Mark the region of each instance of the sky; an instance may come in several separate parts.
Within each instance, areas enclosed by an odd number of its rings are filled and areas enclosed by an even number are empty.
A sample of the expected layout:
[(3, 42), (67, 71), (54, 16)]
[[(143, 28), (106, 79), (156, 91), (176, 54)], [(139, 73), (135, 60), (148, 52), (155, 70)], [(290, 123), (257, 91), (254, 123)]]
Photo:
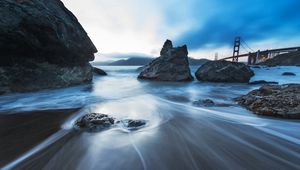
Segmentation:
[(190, 56), (196, 58), (206, 58), (213, 59), (217, 52), (220, 58), (232, 56), (233, 42), (235, 36), (241, 36), (244, 45), (241, 48), (241, 53), (247, 53), (251, 51), (285, 47), (300, 46), (300, 0), (241, 0), (243, 1), (232, 0), (144, 0), (62, 0), (68, 9), (73, 12), (83, 26), (97, 48), (99, 52), (96, 55), (96, 61), (114, 60), (119, 59), (122, 55), (131, 56), (129, 54), (153, 56), (157, 57), (163, 44), (166, 39), (172, 40), (175, 46), (179, 46), (187, 44)]

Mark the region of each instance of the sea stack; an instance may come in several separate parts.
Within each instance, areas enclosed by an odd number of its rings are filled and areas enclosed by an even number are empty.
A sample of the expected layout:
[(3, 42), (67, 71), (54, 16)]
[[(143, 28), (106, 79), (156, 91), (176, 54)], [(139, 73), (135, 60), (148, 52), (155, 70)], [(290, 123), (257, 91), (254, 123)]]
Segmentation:
[(142, 71), (138, 77), (139, 79), (143, 79), (161, 81), (191, 81), (194, 79), (193, 78), (190, 71), (188, 57), (188, 52), (187, 47), (186, 45), (179, 47), (173, 47), (173, 45), (171, 41), (170, 40), (166, 40), (160, 53), (160, 57), (157, 58), (145, 66), (144, 66)]
[(254, 76), (254, 72), (250, 69), (250, 67), (242, 63), (232, 62), (227, 61), (223, 60), (218, 60), (220, 61), (210, 61), (201, 66), (196, 72), (195, 74), (196, 78), (200, 81), (216, 82), (233, 83), (248, 83), (252, 76)]
[(21, 92), (40, 90), (41, 89), (65, 87), (90, 82), (92, 79), (92, 68), (88, 61), (94, 60), (94, 54), (97, 50), (85, 31), (76, 18), (64, 5), (60, 0), (0, 0), (0, 49), (1, 53), (0, 62), (0, 93)]

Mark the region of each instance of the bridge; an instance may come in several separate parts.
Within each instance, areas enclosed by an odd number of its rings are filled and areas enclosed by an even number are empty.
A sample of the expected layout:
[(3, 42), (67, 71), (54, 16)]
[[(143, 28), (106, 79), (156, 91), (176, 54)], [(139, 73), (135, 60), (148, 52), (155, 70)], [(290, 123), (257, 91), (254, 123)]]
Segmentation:
[[(239, 60), (239, 58), (248, 57), (248, 65), (252, 65), (256, 64), (260, 62), (266, 61), (266, 60), (274, 57), (280, 54), (293, 52), (298, 51), (300, 51), (300, 47), (279, 48), (278, 49), (262, 50), (264, 51), (259, 50), (255, 52), (252, 52), (255, 50), (252, 50), (244, 40), (242, 45), (241, 40), (241, 38), (240, 37), (236, 37), (234, 42), (233, 55), (229, 57), (226, 57), (220, 60), (228, 60), (230, 59), (234, 62), (238, 62)], [(249, 50), (253, 51), (251, 52), (246, 53), (242, 54), (238, 54), (240, 53), (240, 49), (241, 45), (245, 50), (246, 46)]]

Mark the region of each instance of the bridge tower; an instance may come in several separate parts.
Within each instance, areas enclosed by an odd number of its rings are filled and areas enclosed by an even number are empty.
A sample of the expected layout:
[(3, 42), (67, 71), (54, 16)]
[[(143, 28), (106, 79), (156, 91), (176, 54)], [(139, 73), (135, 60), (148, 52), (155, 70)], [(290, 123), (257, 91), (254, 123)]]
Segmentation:
[(235, 62), (238, 62), (238, 57), (240, 49), (241, 42), (241, 38), (238, 36), (239, 37), (235, 37), (234, 45), (233, 54), (233, 60), (231, 61)]

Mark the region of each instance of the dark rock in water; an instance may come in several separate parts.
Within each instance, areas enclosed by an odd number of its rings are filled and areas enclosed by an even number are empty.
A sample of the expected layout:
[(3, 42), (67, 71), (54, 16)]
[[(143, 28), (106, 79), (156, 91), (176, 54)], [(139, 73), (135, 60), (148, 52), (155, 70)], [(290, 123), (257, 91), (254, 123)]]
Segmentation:
[(145, 126), (147, 122), (146, 120), (136, 120), (132, 119), (116, 120), (116, 119), (105, 114), (95, 113), (89, 113), (80, 118), (76, 121), (74, 126), (75, 126), (76, 129), (80, 129), (84, 130), (88, 132), (98, 132), (109, 128), (115, 125), (119, 124), (129, 130), (136, 130), (141, 128)]
[(205, 100), (200, 100), (193, 102), (193, 106), (194, 105), (198, 106), (211, 107), (215, 105), (214, 101), (213, 101), (209, 99), (203, 99)]
[(140, 66), (142, 67), (139, 67), (135, 70), (138, 72), (144, 71), (142, 70), (146, 67), (144, 66)]
[(267, 84), (280, 84), (278, 82), (268, 81), (263, 80), (259, 80), (257, 81), (253, 81), (248, 84), (253, 85)]
[(254, 76), (254, 72), (246, 65), (242, 63), (231, 62), (223, 60), (218, 60), (220, 61), (210, 61), (206, 63), (199, 68), (195, 74), (197, 79), (200, 81), (219, 82), (238, 83), (242, 83), (249, 82), (250, 78)]
[(291, 72), (285, 72), (281, 74), (284, 76), (296, 76), (296, 74)]
[(76, 126), (79, 128), (83, 129), (87, 131), (94, 132), (100, 131), (106, 129), (110, 127), (114, 124), (115, 121), (114, 118), (108, 116), (108, 115), (96, 113), (91, 113), (82, 117), (78, 120), (75, 122), (75, 126)]
[(278, 116), (288, 118), (300, 119), (300, 84), (291, 84), (287, 85), (266, 85), (257, 90), (255, 90), (247, 94), (236, 99), (239, 104), (256, 113), (256, 114), (270, 116)]
[(181, 47), (178, 47), (174, 48), (171, 41), (167, 40), (164, 45), (160, 53), (162, 55), (161, 56), (155, 59), (147, 65), (144, 68), (138, 77), (140, 79), (144, 79), (162, 81), (189, 81), (193, 80), (193, 78), (190, 72), (189, 63), (187, 55), (188, 55), (187, 46), (185, 45)]
[(281, 54), (273, 58), (267, 60), (267, 61), (258, 64), (263, 65), (265, 65), (270, 67), (277, 66), (300, 66), (300, 52), (299, 50), (295, 52), (285, 53), (286, 54)]
[(103, 76), (107, 75), (107, 73), (101, 69), (99, 68), (93, 67), (93, 73), (97, 75)]
[(124, 127), (130, 128), (128, 129), (140, 128), (146, 125), (146, 121), (144, 120), (135, 120), (127, 119), (125, 120), (120, 121), (126, 126)]
[(89, 82), (92, 80), (92, 69), (88, 62), (94, 60), (94, 54), (98, 51), (74, 15), (65, 7), (61, 1), (57, 0), (25, 0), (21, 1), (11, 0), (0, 0), (0, 49), (1, 53), (0, 62), (0, 68), (3, 73), (0, 77), (0, 82), (6, 82), (0, 84), (0, 88), (6, 88), (5, 92), (20, 92), (37, 90), (41, 89), (63, 87)]
[(195, 106), (200, 107), (225, 107), (232, 106), (231, 104), (219, 103), (215, 103), (213, 100), (209, 99), (204, 99), (196, 101), (195, 100), (192, 104)]

